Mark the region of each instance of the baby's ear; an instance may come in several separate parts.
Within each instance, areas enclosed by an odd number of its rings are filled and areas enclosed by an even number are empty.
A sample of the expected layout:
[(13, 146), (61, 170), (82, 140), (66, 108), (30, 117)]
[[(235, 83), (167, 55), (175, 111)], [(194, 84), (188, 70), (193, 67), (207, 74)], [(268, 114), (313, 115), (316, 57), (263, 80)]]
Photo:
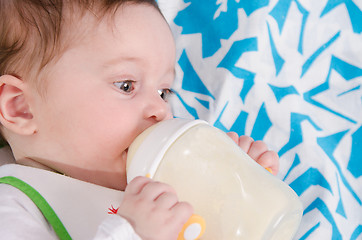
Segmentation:
[(4, 75), (0, 77), (0, 121), (3, 127), (7, 129), (12, 132), (22, 135), (30, 135), (36, 132), (36, 126), (26, 98), (24, 92), (25, 86), (24, 82), (20, 79), (16, 77), (9, 75)]

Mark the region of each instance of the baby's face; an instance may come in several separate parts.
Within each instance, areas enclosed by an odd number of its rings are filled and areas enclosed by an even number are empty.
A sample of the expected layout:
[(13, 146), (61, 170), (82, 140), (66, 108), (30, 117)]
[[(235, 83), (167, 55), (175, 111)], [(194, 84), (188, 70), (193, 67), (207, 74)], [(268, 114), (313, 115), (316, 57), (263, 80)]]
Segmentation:
[[(175, 48), (172, 35), (167, 24), (158, 11), (151, 6), (143, 5), (130, 5), (119, 9), (114, 18), (114, 22), (106, 18), (98, 26), (83, 24), (85, 28), (91, 28), (84, 37), (69, 48), (55, 65), (51, 69), (48, 75), (45, 100), (39, 96), (33, 110), (38, 126), (37, 139), (41, 144), (41, 153), (32, 158), (58, 171), (75, 178), (112, 188), (123, 190), (126, 185), (125, 165), (128, 147), (135, 138), (139, 134), (146, 128), (158, 122), (172, 117), (170, 107), (163, 97), (171, 86), (174, 78)], [(85, 21), (92, 16), (85, 16)]]

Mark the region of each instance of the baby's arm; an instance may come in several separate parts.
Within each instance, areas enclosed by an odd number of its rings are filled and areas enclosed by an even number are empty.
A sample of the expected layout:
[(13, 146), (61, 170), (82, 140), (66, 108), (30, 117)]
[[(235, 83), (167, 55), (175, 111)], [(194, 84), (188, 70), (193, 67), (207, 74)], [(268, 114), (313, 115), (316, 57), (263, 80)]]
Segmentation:
[(138, 177), (131, 181), (127, 186), (123, 200), (119, 209), (118, 213), (130, 223), (137, 234), (144, 240), (165, 240), (176, 239), (183, 226), (191, 216), (193, 212), (191, 205), (185, 202), (179, 202), (176, 194), (173, 188), (166, 184), (154, 181), (145, 177)]
[(228, 136), (232, 138), (237, 145), (259, 164), (265, 168), (269, 168), (271, 171), (273, 175), (278, 175), (277, 174), (279, 170), (279, 157), (277, 153), (268, 149), (267, 145), (264, 142), (260, 141), (255, 141), (250, 137), (246, 136), (242, 136), (240, 137), (234, 132), (230, 132), (229, 131)]

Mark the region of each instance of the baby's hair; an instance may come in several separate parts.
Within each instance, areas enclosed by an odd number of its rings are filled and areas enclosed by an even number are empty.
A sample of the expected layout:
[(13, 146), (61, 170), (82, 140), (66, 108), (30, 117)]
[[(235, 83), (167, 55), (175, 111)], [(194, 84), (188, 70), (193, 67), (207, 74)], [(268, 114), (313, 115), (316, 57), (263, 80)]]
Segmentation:
[(44, 84), (41, 73), (44, 68), (53, 61), (57, 60), (67, 48), (71, 44), (77, 41), (75, 39), (67, 39), (63, 37), (68, 33), (66, 27), (70, 28), (73, 23), (80, 19), (88, 12), (95, 16), (99, 21), (106, 16), (113, 16), (117, 9), (126, 4), (148, 4), (160, 11), (155, 0), (0, 0), (0, 76), (5, 75), (11, 75), (19, 78), (25, 81), (33, 81), (36, 88), (41, 92)]

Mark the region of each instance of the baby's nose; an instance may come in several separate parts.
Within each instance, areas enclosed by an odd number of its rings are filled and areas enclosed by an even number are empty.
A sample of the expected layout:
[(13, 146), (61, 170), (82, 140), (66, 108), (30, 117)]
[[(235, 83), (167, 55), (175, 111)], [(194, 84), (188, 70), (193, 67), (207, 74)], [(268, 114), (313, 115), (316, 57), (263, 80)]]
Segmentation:
[(144, 109), (144, 118), (147, 119), (153, 119), (158, 122), (164, 120), (172, 118), (172, 115), (171, 110), (169, 104), (162, 99), (159, 95), (156, 96), (150, 99), (146, 99), (147, 102)]

